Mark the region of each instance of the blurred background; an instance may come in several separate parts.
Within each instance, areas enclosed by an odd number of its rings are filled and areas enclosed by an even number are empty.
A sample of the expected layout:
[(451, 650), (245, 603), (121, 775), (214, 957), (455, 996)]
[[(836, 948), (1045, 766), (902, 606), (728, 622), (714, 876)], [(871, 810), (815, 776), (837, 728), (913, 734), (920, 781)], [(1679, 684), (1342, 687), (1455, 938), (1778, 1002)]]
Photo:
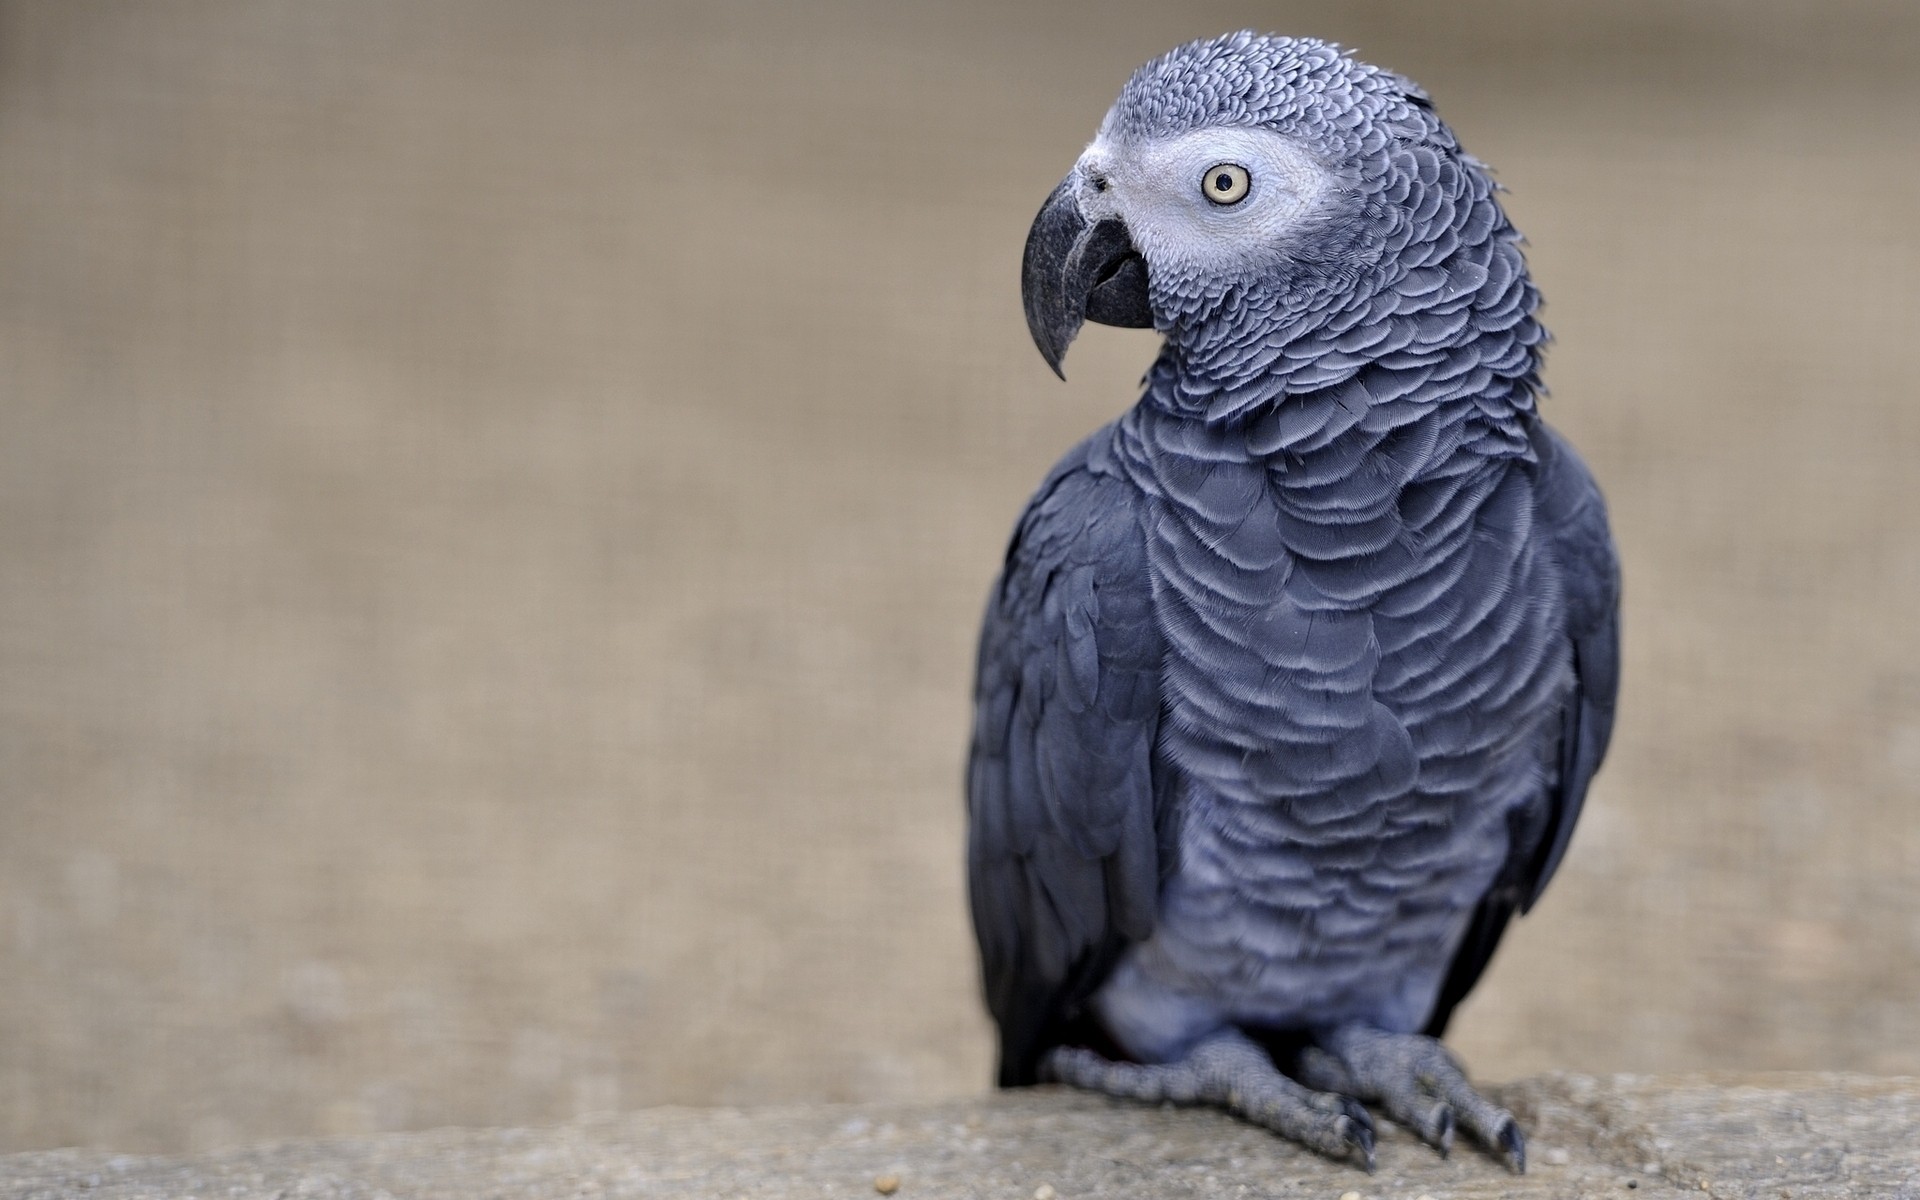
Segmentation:
[(1153, 336), (1090, 328), (1056, 383), (1027, 339), (1016, 286), (1025, 228), (1136, 64), (1182, 40), (1244, 26), (1334, 38), (1425, 83), (1470, 150), (1497, 167), (1550, 307), (1549, 412), (1608, 488), (1627, 573), (1626, 679), (1616, 744), (1561, 876), (1460, 1016), (1454, 1041), (1478, 1075), (1766, 1067), (1920, 1071), (1920, 5), (1729, 0), (1032, 4), (199, 0), (168, 5), (42, 0), (0, 4), (0, 1150), (79, 1144), (163, 1151), (290, 1134), (552, 1121), (598, 1108), (974, 1094), (988, 1083), (990, 1047), (964, 915), (960, 783), (976, 616), (1014, 517), (1053, 459), (1132, 400)]

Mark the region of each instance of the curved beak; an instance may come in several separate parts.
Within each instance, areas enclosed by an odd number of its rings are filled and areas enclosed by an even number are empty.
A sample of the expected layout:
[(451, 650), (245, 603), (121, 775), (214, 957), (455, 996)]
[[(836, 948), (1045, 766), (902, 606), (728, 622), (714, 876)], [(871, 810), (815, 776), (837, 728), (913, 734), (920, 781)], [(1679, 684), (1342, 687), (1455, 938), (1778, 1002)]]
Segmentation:
[(1077, 203), (1077, 178), (1071, 175), (1054, 190), (1034, 220), (1025, 247), (1022, 271), (1022, 294), (1028, 326), (1037, 348), (1058, 377), (1065, 378), (1060, 366), (1067, 348), (1086, 319), (1109, 325), (1138, 328), (1152, 327), (1153, 319), (1148, 300), (1148, 272), (1124, 222), (1113, 216), (1089, 223)]

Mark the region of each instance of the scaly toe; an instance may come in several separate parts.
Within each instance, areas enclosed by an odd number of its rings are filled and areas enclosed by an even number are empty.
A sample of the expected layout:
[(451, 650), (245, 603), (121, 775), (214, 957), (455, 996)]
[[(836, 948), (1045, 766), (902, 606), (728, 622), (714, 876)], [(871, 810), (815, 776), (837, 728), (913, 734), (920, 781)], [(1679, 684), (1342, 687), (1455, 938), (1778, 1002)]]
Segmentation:
[(1525, 1138), (1516, 1120), (1510, 1113), (1480, 1096), (1462, 1079), (1450, 1083), (1444, 1093), (1459, 1124), (1468, 1134), (1505, 1160), (1510, 1168), (1517, 1173), (1525, 1173)]
[(1495, 1143), (1504, 1154), (1509, 1167), (1515, 1174), (1526, 1174), (1526, 1146), (1525, 1137), (1517, 1122), (1508, 1115), (1505, 1125), (1497, 1134)]
[(1334, 1158), (1357, 1160), (1370, 1172), (1374, 1169), (1375, 1132), (1372, 1117), (1361, 1103), (1349, 1097), (1312, 1090), (1280, 1072), (1265, 1051), (1236, 1030), (1227, 1030), (1208, 1037), (1177, 1062), (1148, 1064), (1109, 1060), (1085, 1048), (1063, 1047), (1050, 1051), (1042, 1061), (1042, 1077), (1111, 1096), (1154, 1102), (1214, 1105)]

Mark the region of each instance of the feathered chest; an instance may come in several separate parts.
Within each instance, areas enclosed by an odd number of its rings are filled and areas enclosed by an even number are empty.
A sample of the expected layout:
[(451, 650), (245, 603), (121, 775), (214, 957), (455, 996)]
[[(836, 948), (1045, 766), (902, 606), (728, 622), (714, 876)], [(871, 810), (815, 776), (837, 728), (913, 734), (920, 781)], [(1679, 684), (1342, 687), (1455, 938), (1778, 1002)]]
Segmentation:
[(1224, 799), (1284, 804), (1305, 817), (1323, 805), (1330, 820), (1409, 793), (1445, 787), (1449, 771), (1466, 787), (1484, 780), (1525, 740), (1564, 667), (1550, 653), (1556, 592), (1534, 540), (1531, 460), (1476, 428), (1472, 412), (1438, 412), (1379, 431), (1354, 426), (1321, 442), (1263, 454), (1254, 431), (1214, 429), (1144, 407), (1117, 428), (1117, 450), (1148, 497), (1145, 533), (1156, 617), (1165, 639), (1163, 749)]

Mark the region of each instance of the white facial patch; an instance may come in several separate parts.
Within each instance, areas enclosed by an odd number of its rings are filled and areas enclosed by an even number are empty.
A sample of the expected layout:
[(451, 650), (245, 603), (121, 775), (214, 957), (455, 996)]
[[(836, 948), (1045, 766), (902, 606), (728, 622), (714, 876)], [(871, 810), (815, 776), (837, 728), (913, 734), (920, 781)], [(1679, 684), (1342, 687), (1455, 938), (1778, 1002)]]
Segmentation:
[[(1322, 209), (1336, 185), (1331, 172), (1293, 141), (1265, 129), (1239, 127), (1196, 130), (1170, 138), (1139, 142), (1110, 140), (1104, 132), (1081, 156), (1077, 168), (1083, 184), (1077, 199), (1090, 221), (1113, 215), (1122, 219), (1151, 270), (1159, 265), (1197, 274), (1230, 277), (1278, 258), (1301, 226)], [(1208, 196), (1234, 196), (1238, 189), (1224, 186), (1223, 172), (1238, 184), (1238, 173), (1231, 168), (1245, 169), (1244, 195), (1226, 204)]]

